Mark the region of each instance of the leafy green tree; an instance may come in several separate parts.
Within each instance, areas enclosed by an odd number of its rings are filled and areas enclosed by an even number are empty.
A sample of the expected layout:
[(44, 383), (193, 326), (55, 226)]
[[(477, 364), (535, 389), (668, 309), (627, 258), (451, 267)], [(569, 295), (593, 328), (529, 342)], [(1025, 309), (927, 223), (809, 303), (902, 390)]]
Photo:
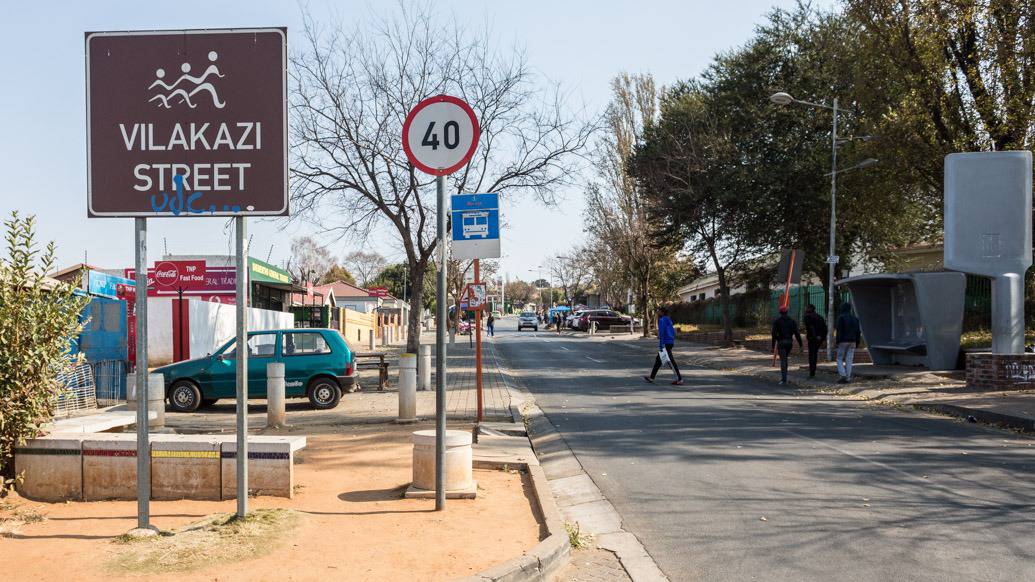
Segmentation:
[(320, 279), (320, 284), (326, 284), (336, 282), (343, 282), (352, 285), (356, 285), (355, 277), (344, 267), (334, 263)]
[[(413, 286), (409, 279), (410, 270), (407, 263), (394, 263), (383, 268), (377, 276), (370, 283), (369, 287), (384, 287), (388, 289), (390, 294), (398, 298), (408, 300), (412, 299)], [(429, 269), (424, 272), (424, 289), (435, 289), (436, 282), (435, 277), (436, 273), (435, 269)], [(425, 309), (433, 310), (435, 303), (435, 293), (423, 293), (421, 304)]]
[(59, 389), (58, 376), (70, 370), (73, 363), (70, 353), (72, 342), (82, 330), (80, 313), (90, 299), (74, 293), (77, 285), (60, 283), (44, 276), (53, 270), (55, 258), (54, 243), (48, 244), (42, 254), (35, 240), (35, 217), (22, 218), (14, 211), (10, 219), (4, 221), (6, 247), (6, 256), (0, 259), (0, 497), (14, 482), (13, 449), (39, 433), (39, 427), (52, 418)]

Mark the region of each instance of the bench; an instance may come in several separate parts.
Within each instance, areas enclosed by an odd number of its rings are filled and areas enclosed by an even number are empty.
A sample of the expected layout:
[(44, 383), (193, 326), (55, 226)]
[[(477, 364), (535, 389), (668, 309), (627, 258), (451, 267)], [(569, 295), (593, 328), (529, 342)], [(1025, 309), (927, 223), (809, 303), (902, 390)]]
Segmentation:
[[(15, 468), (25, 478), (17, 487), (20, 494), (28, 498), (46, 501), (69, 501), (115, 499), (136, 499), (137, 451), (136, 435), (132, 433), (110, 433), (76, 434), (51, 434), (30, 441), (15, 449)], [(150, 434), (151, 499), (233, 499), (236, 495), (236, 437), (232, 435), (204, 435)], [(307, 445), (305, 436), (250, 435), (249, 440), (249, 490), (261, 495), (292, 497), (294, 490), (293, 473), (294, 453)]]
[(906, 353), (923, 356), (927, 354), (926, 344), (913, 342), (891, 342), (889, 343), (870, 345), (869, 348), (882, 350), (899, 353)]
[[(379, 385), (378, 389), (383, 390), (389, 386), (388, 375), (388, 369), (389, 365), (385, 358), (385, 354), (381, 352), (365, 352), (361, 353), (354, 353), (357, 370), (368, 369), (374, 369), (378, 370)], [(371, 361), (360, 361), (362, 359)]]

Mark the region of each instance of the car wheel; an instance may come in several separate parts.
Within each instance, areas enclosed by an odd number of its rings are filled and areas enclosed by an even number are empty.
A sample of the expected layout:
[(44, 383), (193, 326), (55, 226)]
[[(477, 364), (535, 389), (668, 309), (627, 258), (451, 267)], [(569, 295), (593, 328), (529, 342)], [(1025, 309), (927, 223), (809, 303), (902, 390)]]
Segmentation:
[(538, 327), (534, 327), (533, 330), (534, 332), (538, 332)]
[(309, 401), (312, 408), (318, 410), (334, 409), (339, 404), (341, 396), (341, 391), (336, 381), (325, 377), (314, 379), (310, 384), (308, 394)]
[(187, 380), (180, 380), (173, 384), (168, 394), (168, 398), (170, 406), (173, 411), (187, 413), (196, 411), (202, 403), (202, 396), (198, 387), (194, 382)]

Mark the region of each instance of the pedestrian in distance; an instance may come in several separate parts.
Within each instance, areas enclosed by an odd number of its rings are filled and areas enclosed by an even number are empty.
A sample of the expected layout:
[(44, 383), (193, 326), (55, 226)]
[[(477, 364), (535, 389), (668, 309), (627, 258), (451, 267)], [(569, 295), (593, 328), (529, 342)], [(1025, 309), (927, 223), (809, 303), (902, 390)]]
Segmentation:
[(805, 327), (808, 352), (809, 378), (815, 377), (819, 350), (822, 346), (826, 338), (828, 331), (827, 324), (824, 318), (817, 313), (814, 304), (809, 304), (806, 309), (806, 313), (803, 319), (803, 323)]
[(858, 319), (852, 311), (851, 305), (846, 302), (841, 307), (839, 316), (836, 322), (835, 331), (837, 351), (836, 356), (837, 369), (839, 376), (837, 383), (848, 383), (851, 379), (854, 353), (861, 340), (861, 327)]
[(785, 385), (787, 381), (788, 365), (789, 354), (793, 348), (793, 341), (796, 339), (801, 352), (803, 344), (796, 321), (788, 316), (788, 310), (787, 306), (780, 306), (779, 315), (773, 322), (772, 329), (772, 349), (778, 350), (780, 362), (781, 378), (780, 385)]
[(659, 349), (650, 375), (643, 378), (647, 383), (654, 383), (657, 374), (663, 364), (661, 354), (662, 350), (667, 354), (669, 363), (676, 377), (671, 383), (673, 385), (683, 385), (683, 381), (672, 351), (674, 345), (675, 335), (675, 329), (672, 321), (668, 314), (668, 309), (663, 307), (658, 309), (658, 331)]
[(494, 326), (495, 320), (494, 315), (490, 313), (486, 321), (487, 332), (489, 336), (494, 336)]

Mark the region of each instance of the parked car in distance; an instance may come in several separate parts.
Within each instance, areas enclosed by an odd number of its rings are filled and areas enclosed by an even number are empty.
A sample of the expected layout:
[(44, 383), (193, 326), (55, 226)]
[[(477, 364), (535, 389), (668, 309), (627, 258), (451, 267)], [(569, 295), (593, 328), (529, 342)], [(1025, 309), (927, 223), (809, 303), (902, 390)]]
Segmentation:
[(607, 329), (614, 325), (629, 325), (630, 319), (612, 310), (589, 310), (582, 313), (576, 323), (576, 329), (583, 331), (588, 331), (592, 323), (596, 322), (598, 329)]
[(533, 329), (533, 331), (538, 331), (539, 319), (535, 313), (529, 312), (524, 312), (520, 314), (518, 322), (518, 331), (522, 331), (526, 327)]
[[(354, 357), (345, 340), (337, 330), (308, 328), (261, 331), (248, 333), (248, 398), (264, 398), (267, 394), (266, 365), (273, 362), (283, 363), (285, 370), (285, 398), (307, 397), (313, 409), (332, 409), (338, 405), (343, 391), (355, 383)], [(167, 399), (172, 410), (179, 412), (192, 412), (219, 399), (236, 397), (236, 338), (230, 340), (212, 354), (160, 367), (152, 371), (163, 375)]]

